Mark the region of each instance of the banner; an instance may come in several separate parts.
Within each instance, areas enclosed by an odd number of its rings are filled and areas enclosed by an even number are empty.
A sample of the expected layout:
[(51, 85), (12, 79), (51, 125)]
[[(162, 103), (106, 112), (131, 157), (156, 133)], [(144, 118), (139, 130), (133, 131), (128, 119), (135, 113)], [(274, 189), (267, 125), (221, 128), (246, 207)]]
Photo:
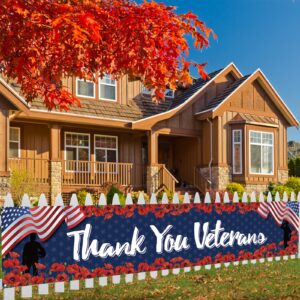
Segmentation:
[(44, 206), (31, 208), (23, 207), (6, 207), (2, 212), (2, 255), (4, 274), (3, 282), (7, 287), (65, 281), (132, 273), (216, 264), (236, 261), (253, 260), (286, 255), (295, 255), (298, 251), (299, 203), (293, 202), (294, 207), (285, 204), (281, 207), (276, 207), (267, 202), (261, 203), (169, 204), (112, 206), (54, 207)]

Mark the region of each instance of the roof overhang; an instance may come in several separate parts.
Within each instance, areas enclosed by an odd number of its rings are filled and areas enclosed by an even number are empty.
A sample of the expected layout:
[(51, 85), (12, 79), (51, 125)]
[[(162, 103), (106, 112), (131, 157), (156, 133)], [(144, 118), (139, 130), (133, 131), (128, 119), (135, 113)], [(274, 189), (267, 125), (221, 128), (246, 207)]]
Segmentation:
[(32, 109), (27, 113), (22, 113), (18, 115), (18, 118), (25, 119), (36, 120), (50, 122), (56, 122), (76, 124), (86, 125), (103, 126), (118, 128), (130, 128), (130, 122), (125, 120), (112, 119), (102, 118), (90, 116), (73, 114), (66, 112), (61, 112)]
[(290, 126), (299, 127), (299, 122), (287, 106), (283, 100), (262, 71), (258, 69), (250, 76), (239, 86), (226, 97), (218, 106), (213, 109), (208, 110), (199, 112), (194, 115), (199, 120), (204, 120), (208, 118), (214, 118), (219, 115), (222, 108), (228, 101), (231, 97), (242, 89), (246, 84), (251, 83), (256, 80), (260, 83), (278, 109), (284, 117)]
[(29, 110), (29, 106), (25, 99), (16, 91), (0, 76), (0, 93), (11, 103), (19, 110), (25, 113), (26, 115)]

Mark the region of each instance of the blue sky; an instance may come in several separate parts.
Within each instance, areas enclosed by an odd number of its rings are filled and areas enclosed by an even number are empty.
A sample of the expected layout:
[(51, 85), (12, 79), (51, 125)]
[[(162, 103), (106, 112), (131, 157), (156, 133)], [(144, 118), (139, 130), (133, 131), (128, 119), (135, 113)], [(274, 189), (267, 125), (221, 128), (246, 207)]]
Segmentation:
[[(165, 0), (161, 2), (177, 7), (178, 13), (186, 12), (190, 10), (197, 14), (209, 27), (213, 28), (218, 37), (217, 41), (212, 40), (210, 48), (203, 51), (191, 51), (191, 58), (200, 62), (208, 62), (207, 71), (212, 71), (224, 66), (233, 61), (243, 74), (247, 74), (261, 68), (296, 117), (300, 121), (300, 0), (177, 0)], [(294, 128), (288, 130), (288, 138), (300, 141), (300, 131)]]

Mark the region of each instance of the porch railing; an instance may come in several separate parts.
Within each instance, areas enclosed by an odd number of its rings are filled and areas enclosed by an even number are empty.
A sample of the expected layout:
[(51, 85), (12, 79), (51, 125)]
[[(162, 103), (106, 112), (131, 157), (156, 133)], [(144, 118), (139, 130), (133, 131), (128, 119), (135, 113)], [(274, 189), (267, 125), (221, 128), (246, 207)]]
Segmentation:
[(166, 165), (159, 165), (158, 176), (158, 187), (160, 188), (164, 187), (170, 191), (173, 192), (175, 192), (175, 187), (177, 182), (178, 184), (178, 181), (174, 176), (165, 166)]
[(29, 158), (21, 158), (17, 159), (9, 159), (9, 167), (10, 171), (14, 172), (15, 171), (25, 173), (21, 176), (26, 176), (30, 177), (33, 181), (39, 183), (48, 184), (50, 183), (49, 174), (49, 160), (45, 159)]
[(120, 163), (100, 162), (84, 161), (68, 160), (64, 160), (62, 167), (62, 177), (64, 185), (95, 186), (101, 186), (106, 183), (110, 182), (117, 183), (124, 186), (128, 186), (143, 187), (145, 184), (145, 166), (137, 164), (129, 163)]
[(208, 180), (202, 175), (199, 168), (197, 167), (195, 167), (194, 172), (194, 186), (198, 189), (203, 193), (204, 193), (210, 188), (210, 184)]

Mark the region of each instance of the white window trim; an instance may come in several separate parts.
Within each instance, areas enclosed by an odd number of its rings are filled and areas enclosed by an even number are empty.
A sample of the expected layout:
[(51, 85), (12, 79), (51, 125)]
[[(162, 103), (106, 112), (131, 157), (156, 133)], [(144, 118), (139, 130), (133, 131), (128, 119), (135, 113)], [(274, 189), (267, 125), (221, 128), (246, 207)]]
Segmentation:
[[(249, 174), (254, 175), (259, 175), (274, 176), (275, 160), (275, 156), (274, 145), (275, 141), (274, 138), (274, 134), (273, 132), (254, 130), (249, 130), (249, 169)], [(272, 147), (273, 160), (272, 161), (272, 173), (256, 173), (251, 171), (251, 145), (255, 145), (266, 146)], [(255, 143), (251, 143), (251, 132), (264, 133), (271, 134), (272, 136), (272, 140), (273, 144), (271, 145), (265, 144), (259, 143), (261, 144)], [(262, 155), (262, 150), (261, 152), (261, 157)], [(262, 161), (262, 156), (261, 158), (261, 163)]]
[[(232, 150), (233, 166), (233, 174), (238, 175), (243, 174), (243, 160), (242, 162), (243, 154), (243, 145), (242, 143), (243, 139), (242, 134), (242, 130), (240, 129), (234, 129), (236, 130), (232, 130)], [(236, 172), (235, 169), (235, 159), (234, 146), (236, 145), (240, 145), (240, 161), (241, 165), (240, 172)], [(235, 132), (240, 132), (240, 142), (235, 142), (234, 139)]]
[[(98, 86), (99, 100), (101, 100), (113, 102), (117, 102), (118, 98), (117, 93), (117, 84), (118, 84), (116, 80), (115, 79), (115, 84), (103, 83), (101, 81), (101, 77), (98, 81)], [(102, 98), (100, 95), (101, 95), (101, 85), (114, 86), (115, 88), (115, 99)]]
[[(82, 78), (76, 78), (76, 96), (79, 97), (84, 98), (95, 99), (96, 97), (96, 85), (93, 81), (81, 79)], [(79, 94), (78, 91), (78, 81), (89, 82), (93, 83), (94, 88), (93, 95), (94, 96), (88, 96)]]
[[(118, 141), (118, 136), (106, 135), (99, 134), (95, 134), (94, 137), (94, 150), (95, 166), (98, 163), (114, 163), (118, 164), (119, 160)], [(96, 151), (97, 149), (114, 150), (116, 151), (116, 162), (101, 162), (96, 160)], [(116, 148), (110, 148), (100, 147), (96, 147), (96, 137), (111, 137), (116, 139)], [(117, 174), (118, 172), (118, 167), (117, 170), (114, 172), (110, 172), (110, 174)], [(104, 172), (98, 171), (97, 173), (106, 173)], [(106, 159), (107, 161), (107, 156)]]
[[(166, 99), (167, 98), (174, 99), (175, 95), (175, 91), (171, 89), (166, 89), (165, 94)], [(152, 90), (150, 90), (143, 86), (142, 89), (142, 94), (146, 95), (150, 95), (152, 94)], [(168, 91), (172, 91), (172, 96), (170, 96), (166, 95), (167, 92), (170, 92)]]
[[(73, 148), (77, 149), (80, 148), (84, 149), (88, 149), (88, 162), (90, 162), (90, 155), (91, 149), (90, 138), (90, 134), (86, 133), (70, 132), (64, 132), (64, 156), (65, 164), (64, 169), (65, 167), (65, 172), (74, 173), (89, 173), (90, 171), (90, 166), (88, 163), (88, 170), (86, 171), (79, 171), (78, 168), (78, 164), (77, 166), (77, 170), (67, 170), (67, 166), (66, 162), (68, 161), (66, 157), (66, 148)], [(88, 137), (89, 146), (81, 146), (67, 145), (66, 140), (67, 133), (68, 134), (73, 134), (85, 136), (89, 136)], [(78, 149), (76, 155), (78, 159)], [(77, 159), (77, 164), (81, 161)]]
[(18, 143), (18, 156), (17, 158), (13, 157), (15, 158), (8, 157), (11, 159), (20, 159), (21, 157), (21, 131), (20, 127), (10, 127), (10, 129), (17, 129), (18, 133), (18, 141), (12, 140), (11, 139), (9, 134), (9, 146), (11, 142), (16, 143)]

